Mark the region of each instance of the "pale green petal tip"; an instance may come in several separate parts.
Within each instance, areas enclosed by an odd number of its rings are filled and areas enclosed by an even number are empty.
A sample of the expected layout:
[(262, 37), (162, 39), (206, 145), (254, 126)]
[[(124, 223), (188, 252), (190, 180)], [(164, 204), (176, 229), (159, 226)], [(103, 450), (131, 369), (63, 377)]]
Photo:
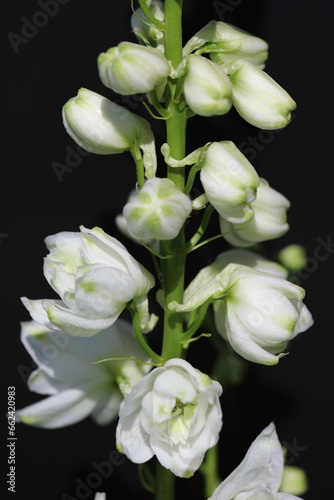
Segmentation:
[(190, 478), (194, 475), (194, 471), (188, 470), (189, 471), (185, 471), (185, 472), (182, 476), (182, 477), (188, 479), (186, 478)]
[(211, 385), (212, 382), (210, 377), (206, 374), (202, 373), (200, 375), (200, 381), (203, 386), (206, 387), (210, 385)]
[(29, 416), (25, 416), (25, 415), (18, 412), (16, 415), (19, 422), (21, 422), (27, 425), (33, 426), (37, 426), (41, 424), (42, 422), (42, 420), (35, 417)]
[(116, 444), (116, 448), (119, 453), (124, 454), (124, 450), (122, 446), (118, 441)]

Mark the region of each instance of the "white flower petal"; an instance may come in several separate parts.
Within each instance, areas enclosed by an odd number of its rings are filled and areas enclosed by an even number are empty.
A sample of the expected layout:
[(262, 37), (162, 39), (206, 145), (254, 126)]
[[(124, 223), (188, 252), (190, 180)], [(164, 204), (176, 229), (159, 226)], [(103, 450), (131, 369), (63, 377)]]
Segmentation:
[(95, 408), (100, 395), (94, 386), (88, 385), (76, 388), (72, 388), (49, 397), (41, 401), (26, 407), (17, 411), (18, 420), (29, 425), (52, 429), (71, 425), (81, 420), (89, 415)]
[(58, 390), (57, 386), (58, 384), (53, 381), (53, 379), (40, 370), (38, 369), (31, 373), (28, 379), (28, 387), (30, 391), (45, 395), (50, 395), (57, 394)]
[[(281, 484), (283, 473), (283, 463), (284, 461), (282, 447), (278, 439), (276, 432), (275, 426), (272, 422), (258, 435), (249, 448), (244, 458), (237, 468), (219, 485), (209, 500), (230, 500), (235, 497), (239, 498), (239, 494), (243, 492), (249, 492), (251, 495), (256, 489), (265, 491), (266, 489), (273, 492), (277, 492)], [(250, 497), (245, 495), (245, 499)]]
[(91, 415), (92, 419), (99, 425), (106, 425), (110, 423), (117, 417), (120, 405), (123, 398), (121, 393), (115, 391), (108, 394), (107, 390), (105, 395), (98, 403)]
[(23, 304), (29, 312), (32, 318), (43, 327), (57, 331), (62, 330), (58, 326), (54, 325), (49, 319), (46, 311), (44, 307), (47, 303), (48, 307), (51, 304), (63, 305), (64, 303), (60, 300), (31, 300), (26, 297), (20, 297)]

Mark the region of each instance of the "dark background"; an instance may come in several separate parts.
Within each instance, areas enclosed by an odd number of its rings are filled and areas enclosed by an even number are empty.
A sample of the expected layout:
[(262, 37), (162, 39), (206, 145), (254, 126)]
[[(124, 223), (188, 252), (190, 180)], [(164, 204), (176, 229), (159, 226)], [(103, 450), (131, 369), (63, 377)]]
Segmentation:
[[(292, 95), (298, 106), (291, 124), (281, 132), (262, 133), (245, 122), (234, 112), (219, 118), (191, 118), (188, 130), (188, 153), (208, 141), (229, 139), (237, 143), (252, 144), (253, 164), (259, 173), (292, 202), (289, 212), (290, 231), (285, 236), (266, 245), (266, 250), (271, 256), (290, 242), (305, 245), (309, 261), (300, 283), (307, 291), (305, 302), (315, 318), (314, 326), (291, 343), (290, 354), (275, 367), (250, 365), (246, 382), (241, 387), (226, 390), (222, 398), (224, 424), (221, 436), (222, 447), (221, 474), (223, 478), (240, 462), (253, 439), (271, 420), (275, 421), (280, 440), (287, 445), (289, 463), (306, 469), (311, 487), (304, 500), (328, 499), (332, 490), (333, 448), (333, 302), (332, 289), (333, 249), (322, 250), (323, 261), (316, 258), (319, 242), (331, 240), (333, 233), (332, 205), (333, 193), (333, 81), (330, 70), (333, 58), (333, 4), (329, 0), (316, 3), (309, 0), (227, 0), (223, 2), (184, 0), (184, 41), (212, 19), (230, 22), (268, 41), (270, 49), (266, 71)], [(63, 128), (60, 107), (83, 86), (100, 93), (150, 120), (156, 132), (157, 150), (164, 141), (163, 122), (152, 122), (137, 98), (121, 99), (103, 86), (98, 77), (96, 63), (98, 54), (123, 40), (135, 41), (130, 28), (130, 1), (98, 0), (94, 2), (75, 0), (63, 1), (56, 16), (38, 17), (43, 1), (12, 0), (6, 3), (3, 21), (3, 91), (2, 121), (5, 128), (1, 173), (0, 240), (2, 311), (2, 377), (1, 402), (4, 408), (1, 423), (2, 449), (6, 451), (6, 410), (7, 386), (15, 386), (17, 409), (41, 399), (26, 388), (26, 377), (33, 366), (20, 341), (20, 322), (30, 319), (19, 297), (40, 298), (54, 297), (42, 273), (43, 258), (46, 254), (44, 238), (59, 231), (78, 231), (81, 224), (90, 228), (96, 225), (123, 241), (142, 263), (151, 265), (144, 250), (124, 240), (115, 226), (114, 217), (120, 212), (136, 180), (133, 165), (129, 154), (109, 156), (83, 155), (68, 163), (68, 148), (77, 148)], [(151, 498), (140, 486), (135, 466), (126, 459), (98, 488), (83, 486), (78, 497), (78, 484), (89, 484), (94, 462), (108, 461), (114, 446), (115, 423), (106, 428), (97, 427), (88, 419), (72, 427), (51, 431), (17, 425), (16, 468), (16, 498), (32, 497), (36, 500), (76, 498), (93, 499), (95, 491), (107, 491), (108, 499)], [(192, 256), (191, 265), (198, 268), (228, 247), (222, 239)], [(202, 339), (192, 351), (198, 368), (210, 370), (213, 354)], [(195, 479), (178, 481), (179, 495), (184, 491), (190, 496), (202, 498), (197, 474)], [(23, 26), (28, 21), (43, 24), (24, 41), (13, 46), (8, 33), (24, 37)], [(73, 167), (58, 178), (52, 166), (55, 161)], [(1, 467), (3, 476), (9, 470), (5, 461)]]

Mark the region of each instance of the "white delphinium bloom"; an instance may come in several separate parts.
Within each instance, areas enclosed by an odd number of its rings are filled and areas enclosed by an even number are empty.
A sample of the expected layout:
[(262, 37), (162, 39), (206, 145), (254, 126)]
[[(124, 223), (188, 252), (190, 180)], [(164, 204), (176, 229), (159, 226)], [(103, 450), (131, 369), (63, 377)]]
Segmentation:
[(285, 234), (289, 228), (287, 221), (287, 211), (290, 206), (289, 200), (283, 195), (271, 187), (265, 179), (261, 178), (257, 191), (256, 199), (249, 205), (253, 212), (253, 217), (249, 220), (243, 223), (235, 223), (229, 222), (226, 218), (220, 217), (220, 229), (226, 240), (231, 244), (237, 247), (248, 247), (256, 243), (278, 238)]
[[(164, 51), (164, 47), (163, 32), (161, 31), (154, 25), (148, 21), (141, 8), (136, 8), (131, 17), (131, 24), (132, 30), (136, 37), (139, 43), (152, 46), (157, 48), (162, 51)], [(154, 17), (160, 21), (164, 21), (164, 2), (157, 0), (153, 0), (150, 4), (150, 10)]]
[(280, 493), (279, 490), (282, 480), (283, 474), (284, 460), (282, 447), (279, 441), (274, 423), (271, 423), (263, 430), (253, 442), (249, 448), (243, 460), (237, 467), (216, 489), (208, 500), (301, 500), (300, 498), (286, 493)]
[(138, 148), (142, 150), (146, 176), (150, 178), (155, 176), (157, 164), (154, 136), (150, 125), (148, 121), (98, 94), (82, 87), (76, 96), (68, 100), (63, 107), (62, 113), (65, 129), (72, 139), (81, 147), (90, 152), (103, 155), (120, 153), (128, 151), (134, 154)]
[[(78, 422), (89, 416), (98, 424), (103, 425), (108, 424), (116, 418), (121, 401), (131, 389), (150, 369), (149, 361), (133, 334), (131, 325), (123, 320), (118, 320), (115, 324), (103, 331), (95, 339), (70, 336), (63, 332), (54, 332), (33, 321), (21, 323), (21, 339), (26, 349), (38, 367), (28, 378), (29, 390), (49, 397), (16, 411), (16, 415), (19, 421), (29, 425), (46, 428), (57, 428), (67, 426)], [(134, 358), (125, 360), (109, 361), (92, 364), (105, 358)]]
[(123, 212), (130, 234), (136, 238), (144, 240), (156, 239), (161, 240), (168, 240), (176, 237), (192, 210), (192, 206), (190, 198), (186, 195), (170, 180), (166, 178), (154, 178), (146, 181), (144, 185), (139, 191), (124, 207)]
[(99, 75), (103, 84), (107, 87), (122, 95), (129, 95), (149, 92), (166, 80), (171, 70), (170, 66), (162, 51), (156, 48), (146, 47), (135, 43), (127, 42), (121, 42), (117, 47), (113, 47), (104, 52), (99, 55), (97, 59)]
[(147, 331), (152, 329), (156, 321), (155, 317), (149, 315), (147, 294), (154, 285), (155, 281), (152, 275), (138, 262), (132, 257), (124, 246), (116, 239), (108, 235), (101, 229), (96, 227), (91, 230), (81, 226), (81, 232), (63, 232), (48, 236), (45, 240), (49, 253), (44, 260), (44, 275), (51, 286), (63, 300), (30, 300), (25, 297), (21, 299), (34, 320), (48, 328), (63, 330), (72, 335), (85, 336), (94, 335), (114, 323), (129, 302), (133, 300), (140, 316), (142, 330)]
[(211, 21), (192, 37), (185, 46), (183, 50), (183, 55), (186, 56), (195, 51), (205, 52), (209, 53), (211, 58), (216, 62), (237, 59), (243, 59), (261, 68), (263, 68), (268, 55), (268, 46), (267, 42), (260, 38), (250, 34), (230, 24), (214, 20)]
[(255, 199), (260, 180), (255, 170), (247, 159), (231, 141), (212, 142), (204, 152), (204, 164), (200, 171), (200, 178), (206, 194), (209, 201), (222, 217), (232, 223), (241, 223), (249, 220), (253, 217), (254, 211), (250, 205)]
[(228, 74), (232, 85), (232, 102), (239, 115), (252, 125), (261, 129), (272, 130), (283, 128), (290, 123), (292, 111), (296, 108), (296, 103), (286, 91), (273, 79), (265, 72), (251, 64), (241, 59), (231, 63), (223, 64), (223, 67)]
[(116, 440), (119, 451), (123, 453), (134, 463), (145, 463), (155, 455), (160, 463), (179, 477), (191, 477), (201, 464), (206, 451), (217, 443), (222, 424), (222, 414), (219, 398), (222, 392), (221, 385), (193, 367), (190, 363), (182, 359), (171, 359), (163, 366), (154, 369), (139, 382), (121, 404), (119, 415), (119, 421), (116, 432)]
[(174, 301), (168, 304), (169, 309), (184, 312), (192, 311), (204, 304), (209, 300), (213, 301), (214, 315), (217, 330), (236, 352), (247, 360), (262, 364), (271, 365), (277, 364), (288, 342), (307, 329), (313, 324), (312, 316), (303, 302), (305, 295), (305, 290), (274, 273), (263, 272), (241, 264), (230, 263), (215, 275), (211, 269), (199, 278), (195, 278), (196, 282), (189, 285), (185, 291), (183, 305)]
[(187, 71), (184, 83), (184, 94), (186, 102), (190, 109), (195, 113), (202, 116), (224, 115), (231, 109), (232, 103), (231, 97), (232, 91), (232, 87), (228, 76), (220, 66), (208, 59), (204, 57), (196, 55), (189, 55), (187, 63)]

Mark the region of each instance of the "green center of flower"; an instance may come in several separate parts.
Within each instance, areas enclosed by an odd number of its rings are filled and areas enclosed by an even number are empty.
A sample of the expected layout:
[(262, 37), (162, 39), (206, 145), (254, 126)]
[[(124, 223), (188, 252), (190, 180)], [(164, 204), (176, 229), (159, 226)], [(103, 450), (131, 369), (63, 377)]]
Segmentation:
[(183, 403), (177, 398), (174, 407), (172, 411), (170, 420), (168, 422), (168, 430), (171, 441), (176, 445), (180, 444), (185, 444), (188, 438), (191, 424), (192, 422), (197, 405), (197, 402), (195, 401), (188, 403)]

